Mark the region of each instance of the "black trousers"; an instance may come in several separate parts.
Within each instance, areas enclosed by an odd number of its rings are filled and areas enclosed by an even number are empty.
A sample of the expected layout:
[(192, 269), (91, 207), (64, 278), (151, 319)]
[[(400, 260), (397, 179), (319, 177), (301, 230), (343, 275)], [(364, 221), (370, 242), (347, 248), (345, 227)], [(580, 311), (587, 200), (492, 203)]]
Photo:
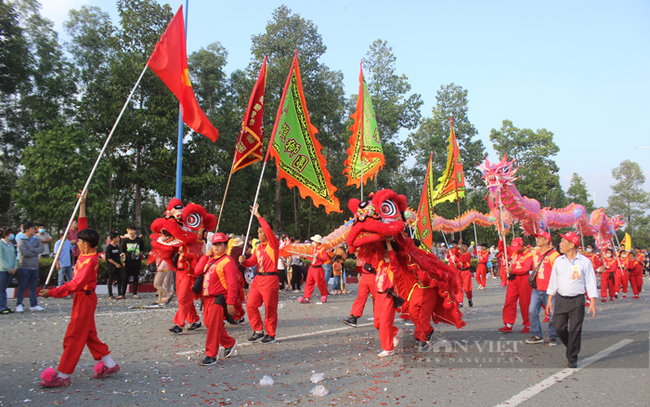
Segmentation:
[(288, 282), (287, 281), (287, 274), (286, 270), (282, 270), (278, 269), (279, 284), (279, 288), (280, 290), (284, 290), (285, 286)]
[(123, 287), (123, 274), (124, 268), (117, 268), (111, 265), (111, 266), (107, 267), (107, 279), (108, 293), (111, 298), (113, 295), (113, 283), (117, 281), (117, 286), (118, 296), (124, 296)]
[(580, 295), (573, 297), (564, 297), (558, 294), (556, 300), (553, 318), (553, 325), (561, 342), (566, 346), (566, 356), (568, 361), (577, 362), (579, 352), (581, 348), (581, 335), (585, 312), (585, 295)]
[(141, 261), (128, 261), (124, 264), (123, 287), (122, 292), (124, 295), (127, 291), (130, 276), (133, 278), (133, 295), (137, 295), (138, 283), (140, 273)]
[(291, 280), (292, 290), (300, 290), (301, 285), (302, 277), (301, 267), (298, 265), (291, 265), (292, 271), (292, 278)]

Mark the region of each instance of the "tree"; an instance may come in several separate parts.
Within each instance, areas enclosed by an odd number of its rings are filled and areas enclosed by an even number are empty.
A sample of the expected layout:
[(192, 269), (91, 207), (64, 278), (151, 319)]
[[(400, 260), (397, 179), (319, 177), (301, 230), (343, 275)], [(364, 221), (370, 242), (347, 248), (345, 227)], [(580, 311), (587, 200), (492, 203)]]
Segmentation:
[(580, 177), (577, 173), (573, 173), (571, 181), (570, 186), (566, 193), (568, 199), (577, 204), (583, 205), (585, 207), (588, 216), (595, 209), (593, 201), (589, 199), (589, 194), (585, 183), (582, 177)]
[[(341, 148), (340, 136), (343, 132), (342, 123), (344, 96), (341, 73), (330, 69), (318, 61), (325, 52), (326, 48), (315, 24), (310, 20), (306, 20), (298, 14), (293, 14), (287, 6), (283, 5), (275, 10), (263, 33), (252, 37), (252, 59), (247, 70), (251, 90), (265, 56), (267, 56), (268, 72), (266, 85), (265, 106), (266, 123), (272, 123), (275, 117), (282, 93), (295, 51), (297, 49), (303, 88), (312, 123), (319, 131), (318, 138), (324, 148), (324, 154), (329, 160), (329, 148)], [(281, 182), (272, 180), (277, 176), (277, 172), (267, 171), (263, 192), (260, 196), (260, 206), (263, 213), (273, 207), (273, 199), (269, 193), (275, 185), (275, 221), (276, 231), (284, 230), (281, 215), (283, 209), (302, 211), (294, 205), (294, 199), (282, 199)], [(265, 127), (265, 145), (271, 136), (272, 127), (270, 124)], [(298, 230), (292, 233), (300, 234), (300, 225), (294, 225)], [(321, 207), (313, 212), (324, 213)]]
[(28, 66), (30, 57), (26, 39), (23, 34), (23, 30), (20, 26), (18, 20), (18, 16), (12, 4), (3, 2), (0, 2), (0, 93), (4, 95), (13, 94), (16, 90), (18, 84), (27, 79), (27, 72), (26, 67)]
[(618, 182), (611, 186), (612, 190), (612, 194), (608, 199), (608, 212), (612, 215), (623, 215), (627, 223), (627, 229), (635, 240), (633, 234), (639, 229), (642, 224), (648, 224), (647, 212), (650, 208), (650, 194), (642, 189), (646, 179), (639, 164), (625, 159), (620, 165), (612, 170), (612, 176)]
[(565, 197), (559, 182), (559, 168), (553, 158), (559, 152), (559, 148), (553, 140), (553, 133), (544, 128), (536, 131), (516, 128), (510, 120), (504, 120), (500, 130), (492, 129), (490, 135), (493, 146), (499, 155), (499, 160), (506, 154), (510, 160), (515, 159), (519, 168), (517, 175), (521, 177), (515, 184), (521, 195), (538, 200), (542, 207), (565, 207)]

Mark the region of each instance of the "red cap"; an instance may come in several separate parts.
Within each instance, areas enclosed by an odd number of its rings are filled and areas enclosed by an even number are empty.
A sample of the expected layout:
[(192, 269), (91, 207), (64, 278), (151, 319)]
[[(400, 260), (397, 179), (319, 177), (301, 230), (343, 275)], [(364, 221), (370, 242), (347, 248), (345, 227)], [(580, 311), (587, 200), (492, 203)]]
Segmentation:
[(539, 237), (546, 238), (550, 243), (552, 239), (550, 233), (546, 231), (543, 230), (540, 232), (533, 235), (537, 238), (538, 237)]
[(580, 238), (575, 232), (571, 231), (566, 234), (559, 234), (561, 237), (572, 243), (576, 246), (576, 248), (580, 246)]
[(524, 243), (522, 238), (519, 237), (512, 240), (511, 247), (513, 250), (518, 250), (524, 246)]
[(224, 233), (219, 232), (214, 234), (211, 241), (211, 244), (228, 242), (228, 238), (226, 234)]

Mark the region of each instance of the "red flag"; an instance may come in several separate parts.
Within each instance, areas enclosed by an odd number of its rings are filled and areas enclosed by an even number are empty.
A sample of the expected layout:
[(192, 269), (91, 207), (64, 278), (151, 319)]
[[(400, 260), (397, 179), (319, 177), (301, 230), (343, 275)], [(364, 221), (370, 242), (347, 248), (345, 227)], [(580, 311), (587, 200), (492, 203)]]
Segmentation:
[(433, 243), (432, 226), (432, 222), (434, 214), (433, 206), (435, 205), (432, 201), (433, 184), (432, 161), (432, 154), (431, 154), (425, 177), (425, 179), (417, 214), (416, 235), (421, 242), (421, 248), (430, 253)]
[(266, 64), (267, 58), (265, 57), (256, 83), (254, 87), (249, 100), (248, 107), (243, 119), (242, 126), (236, 146), (234, 162), (232, 173), (251, 164), (262, 160), (263, 128), (264, 98), (266, 79)]
[(211, 123), (199, 106), (194, 93), (189, 77), (182, 5), (169, 24), (157, 45), (147, 64), (161, 79), (178, 99), (181, 106), (183, 122), (198, 133), (202, 134), (214, 141), (218, 139), (218, 131)]

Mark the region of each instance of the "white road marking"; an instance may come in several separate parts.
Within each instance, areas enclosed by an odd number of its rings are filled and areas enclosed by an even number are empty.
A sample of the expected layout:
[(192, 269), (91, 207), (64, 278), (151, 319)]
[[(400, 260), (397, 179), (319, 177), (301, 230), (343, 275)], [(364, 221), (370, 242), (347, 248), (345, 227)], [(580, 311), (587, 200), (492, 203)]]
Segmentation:
[[(318, 331), (292, 335), (281, 337), (276, 338), (276, 341), (280, 341), (290, 339), (315, 335), (346, 330), (351, 329), (355, 329), (355, 327), (347, 326), (343, 327)], [(171, 353), (174, 355), (179, 355), (179, 356), (203, 352), (205, 349), (195, 350), (190, 351)], [(254, 345), (256, 343), (244, 342), (242, 343), (238, 343), (238, 347)], [(367, 324), (360, 324), (356, 326), (358, 327), (366, 327), (374, 325), (369, 323)]]
[(511, 398), (497, 405), (496, 407), (509, 407), (516, 406), (528, 400), (537, 394), (577, 372), (591, 364), (605, 357), (632, 342), (634, 340), (626, 339), (599, 352), (598, 353), (587, 358), (575, 369), (567, 368), (540, 382), (522, 391)]

